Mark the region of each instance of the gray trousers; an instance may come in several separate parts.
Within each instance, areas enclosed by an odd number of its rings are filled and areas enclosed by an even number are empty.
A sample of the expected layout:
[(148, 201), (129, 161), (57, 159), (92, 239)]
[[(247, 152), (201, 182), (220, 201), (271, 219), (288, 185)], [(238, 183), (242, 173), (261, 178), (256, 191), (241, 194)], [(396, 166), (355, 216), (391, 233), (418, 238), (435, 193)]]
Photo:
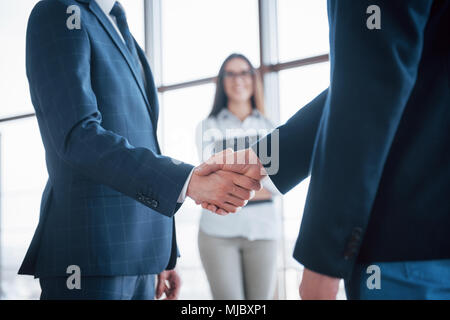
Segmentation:
[(243, 237), (225, 238), (211, 236), (199, 230), (198, 239), (198, 244), (200, 253), (200, 257), (208, 279), (214, 300), (265, 300), (274, 299), (277, 269), (277, 240), (257, 240), (251, 241)]

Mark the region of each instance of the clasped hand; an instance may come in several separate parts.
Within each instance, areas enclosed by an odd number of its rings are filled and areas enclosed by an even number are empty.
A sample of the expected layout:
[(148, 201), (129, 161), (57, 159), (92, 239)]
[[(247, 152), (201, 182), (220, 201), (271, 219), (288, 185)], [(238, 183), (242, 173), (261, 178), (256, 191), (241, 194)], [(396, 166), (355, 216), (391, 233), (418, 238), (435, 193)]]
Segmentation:
[(264, 168), (254, 152), (250, 149), (234, 152), (229, 149), (210, 157), (210, 159), (195, 169), (188, 187), (187, 196), (191, 197), (197, 204), (201, 204), (203, 208), (207, 209), (220, 215), (225, 215), (236, 212), (248, 202), (254, 195), (255, 191), (259, 191), (262, 187), (260, 182), (266, 174)]

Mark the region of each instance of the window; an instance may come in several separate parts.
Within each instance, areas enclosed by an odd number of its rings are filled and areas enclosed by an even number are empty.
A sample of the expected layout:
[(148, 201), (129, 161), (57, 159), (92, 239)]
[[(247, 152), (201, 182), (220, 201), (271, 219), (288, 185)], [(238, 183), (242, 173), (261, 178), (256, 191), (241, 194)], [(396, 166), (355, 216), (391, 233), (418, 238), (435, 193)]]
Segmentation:
[[(259, 51), (257, 1), (224, 0), (163, 0), (162, 5), (162, 64), (160, 77), (165, 85), (216, 76), (223, 61), (228, 55), (234, 52), (245, 53), (255, 65), (259, 65)], [(165, 154), (191, 164), (199, 164), (199, 160), (195, 138), (196, 126), (207, 117), (212, 107), (215, 90), (215, 83), (201, 85), (163, 92), (161, 96), (160, 139)], [(191, 299), (211, 299), (209, 286), (201, 265), (197, 244), (197, 238), (201, 209), (188, 199), (177, 214), (177, 237), (184, 240), (178, 242), (180, 251), (183, 258), (179, 260), (178, 267), (184, 283), (180, 298)]]
[(258, 10), (257, 0), (189, 0), (163, 0), (162, 5), (162, 27), (163, 71), (162, 78), (164, 84), (176, 83), (216, 75), (223, 60), (230, 54), (234, 52), (239, 52), (248, 56), (255, 65), (259, 64)]
[(120, 3), (124, 6), (127, 17), (127, 21), (131, 32), (141, 48), (145, 48), (145, 44), (144, 11), (144, 0), (120, 0)]
[[(329, 86), (329, 63), (325, 62), (302, 67), (281, 71), (279, 75), (280, 91), (280, 104), (281, 122), (284, 123), (302, 107), (308, 103)], [(284, 196), (283, 201), (284, 258), (284, 270), (286, 290), (286, 299), (298, 299), (298, 285), (301, 279), (301, 271), (303, 268), (292, 256), (299, 231), (303, 211), (307, 197), (308, 188), (310, 179), (308, 178), (303, 181)], [(345, 299), (345, 293), (343, 282), (341, 282), (337, 298), (340, 299)]]
[(280, 88), (280, 105), (281, 121), (284, 123), (299, 110), (299, 109), (307, 104), (328, 87), (330, 74), (329, 67), (329, 63), (325, 62), (282, 71), (279, 76)]
[(1, 227), (0, 231), (1, 239), (1, 270), (2, 298), (11, 299), (35, 298), (39, 296), (40, 290), (38, 283), (30, 276), (18, 276), (17, 272), (24, 257), (38, 222), (41, 197), (47, 178), (47, 173), (45, 165), (44, 149), (41, 141), (36, 118), (30, 118), (6, 123), (0, 124), (1, 142), (1, 156), (0, 160), (1, 168), (0, 174), (1, 190), (0, 198), (1, 206)]
[[(210, 84), (209, 84), (165, 92), (160, 99), (162, 106), (160, 120), (160, 127), (161, 136), (159, 140), (162, 145), (163, 153), (178, 160), (195, 165), (199, 164), (199, 160), (195, 138), (195, 131), (199, 122), (208, 116), (212, 103), (215, 86)], [(177, 232), (178, 246), (182, 257), (178, 262), (177, 266), (184, 284), (180, 294), (180, 299), (210, 299), (207, 279), (202, 269), (197, 245), (198, 223), (202, 211), (191, 200), (186, 200), (184, 204), (176, 214)]]
[(279, 53), (280, 61), (282, 62), (316, 56), (328, 53), (329, 51), (328, 31), (327, 4), (327, 0), (278, 0), (278, 7)]
[(195, 141), (195, 131), (197, 126), (202, 120), (206, 118), (211, 110), (214, 96), (215, 84), (207, 84), (203, 85), (165, 92), (162, 96), (161, 103), (162, 104), (161, 111), (162, 115), (160, 121), (163, 132), (162, 136), (163, 142), (162, 147), (165, 154), (188, 163), (194, 164), (198, 164), (200, 160), (198, 157), (197, 148)]
[(28, 17), (37, 0), (25, 0), (23, 1), (9, 1), (0, 3), (0, 33), (3, 44), (1, 53), (0, 66), (2, 77), (0, 77), (0, 91), (2, 94), (2, 101), (0, 109), (0, 118), (21, 114), (33, 112), (29, 94), (25, 68), (25, 39)]

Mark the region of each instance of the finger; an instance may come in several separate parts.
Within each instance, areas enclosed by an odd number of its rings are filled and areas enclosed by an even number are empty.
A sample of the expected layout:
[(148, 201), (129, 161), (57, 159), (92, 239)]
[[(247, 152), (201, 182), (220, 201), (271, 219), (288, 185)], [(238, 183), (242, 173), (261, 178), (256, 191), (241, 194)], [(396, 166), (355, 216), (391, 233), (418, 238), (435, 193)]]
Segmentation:
[(233, 182), (237, 185), (245, 189), (250, 190), (259, 191), (262, 187), (260, 181), (255, 180), (244, 175), (234, 174), (233, 177)]
[(194, 169), (195, 174), (199, 175), (200, 176), (206, 176), (223, 168), (223, 164), (213, 163), (204, 163)]
[(207, 202), (202, 202), (201, 205), (203, 209), (208, 209), (209, 203)]
[(181, 286), (181, 280), (178, 275), (173, 275), (170, 281), (170, 289), (169, 298), (170, 300), (174, 300), (178, 299), (179, 294)]
[(253, 194), (253, 189), (257, 189), (261, 186), (259, 181), (255, 180), (244, 175), (239, 174), (232, 172), (219, 171), (216, 174), (227, 180), (231, 180), (232, 184), (228, 184), (226, 188), (227, 188), (227, 192), (239, 198), (245, 200), (250, 200)]
[(226, 195), (226, 201), (231, 204), (237, 207), (242, 207), (246, 205), (248, 201), (237, 197), (231, 194), (230, 193), (227, 197)]
[(219, 213), (219, 210), (221, 209), (216, 206), (212, 204), (208, 204), (207, 207), (208, 210), (220, 215), (226, 215), (229, 213), (227, 212), (223, 210), (222, 209)]
[(216, 210), (216, 214), (218, 214), (224, 216), (228, 215), (230, 213), (228, 212), (223, 209), (220, 208)]
[(169, 296), (171, 295), (171, 291), (170, 284), (169, 286), (167, 279), (165, 282), (165, 288), (164, 292), (165, 294), (165, 298), (162, 300), (171, 300)]
[(223, 210), (224, 210), (229, 213), (236, 213), (239, 207), (227, 202), (224, 202), (219, 205), (219, 207)]
[(245, 200), (250, 200), (254, 192), (236, 185), (235, 185), (229, 193), (230, 194), (240, 199)]
[(203, 202), (202, 205), (203, 208), (207, 210), (212, 211), (213, 213), (217, 213), (216, 212), (218, 208), (218, 207), (212, 204), (205, 202)]
[(161, 290), (158, 297), (156, 298), (159, 299), (160, 299), (167, 290), (168, 289), (166, 284), (165, 281), (162, 281)]
[(224, 210), (217, 207), (216, 205), (208, 203), (209, 202), (202, 202), (202, 208), (203, 208), (217, 214), (222, 215), (228, 215), (229, 213)]
[(166, 289), (165, 281), (165, 277), (159, 276), (158, 277), (158, 281), (156, 291), (156, 299), (159, 299), (162, 295)]
[(205, 162), (203, 163), (194, 170), (197, 175), (204, 176), (208, 175), (219, 170), (223, 168), (224, 164), (231, 156), (232, 158), (233, 150), (229, 148), (227, 149), (214, 155), (209, 159)]
[(166, 297), (167, 296), (164, 300), (176, 300), (178, 299), (178, 295), (173, 291), (170, 291), (166, 293)]
[(218, 209), (214, 212), (214, 213), (220, 216), (225, 216), (229, 214), (231, 212), (227, 212), (226, 210), (220, 208)]

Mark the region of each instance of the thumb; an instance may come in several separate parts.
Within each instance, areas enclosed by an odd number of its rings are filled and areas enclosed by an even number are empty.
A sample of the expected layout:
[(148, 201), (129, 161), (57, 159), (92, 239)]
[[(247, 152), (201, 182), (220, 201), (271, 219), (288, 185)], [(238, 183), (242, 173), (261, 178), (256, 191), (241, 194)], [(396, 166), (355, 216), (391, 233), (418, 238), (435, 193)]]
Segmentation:
[(158, 274), (158, 279), (156, 291), (155, 297), (156, 295), (156, 299), (159, 299), (162, 295), (165, 290), (166, 285), (165, 284), (166, 277), (160, 274), (159, 276)]
[(202, 176), (206, 176), (219, 170), (223, 168), (224, 164), (231, 157), (233, 157), (233, 150), (231, 149), (227, 149), (223, 151), (212, 156), (210, 159), (203, 163), (195, 169), (195, 173), (198, 175)]
[(215, 163), (203, 163), (194, 170), (197, 175), (202, 176), (206, 176), (219, 170), (222, 169), (223, 165)]

